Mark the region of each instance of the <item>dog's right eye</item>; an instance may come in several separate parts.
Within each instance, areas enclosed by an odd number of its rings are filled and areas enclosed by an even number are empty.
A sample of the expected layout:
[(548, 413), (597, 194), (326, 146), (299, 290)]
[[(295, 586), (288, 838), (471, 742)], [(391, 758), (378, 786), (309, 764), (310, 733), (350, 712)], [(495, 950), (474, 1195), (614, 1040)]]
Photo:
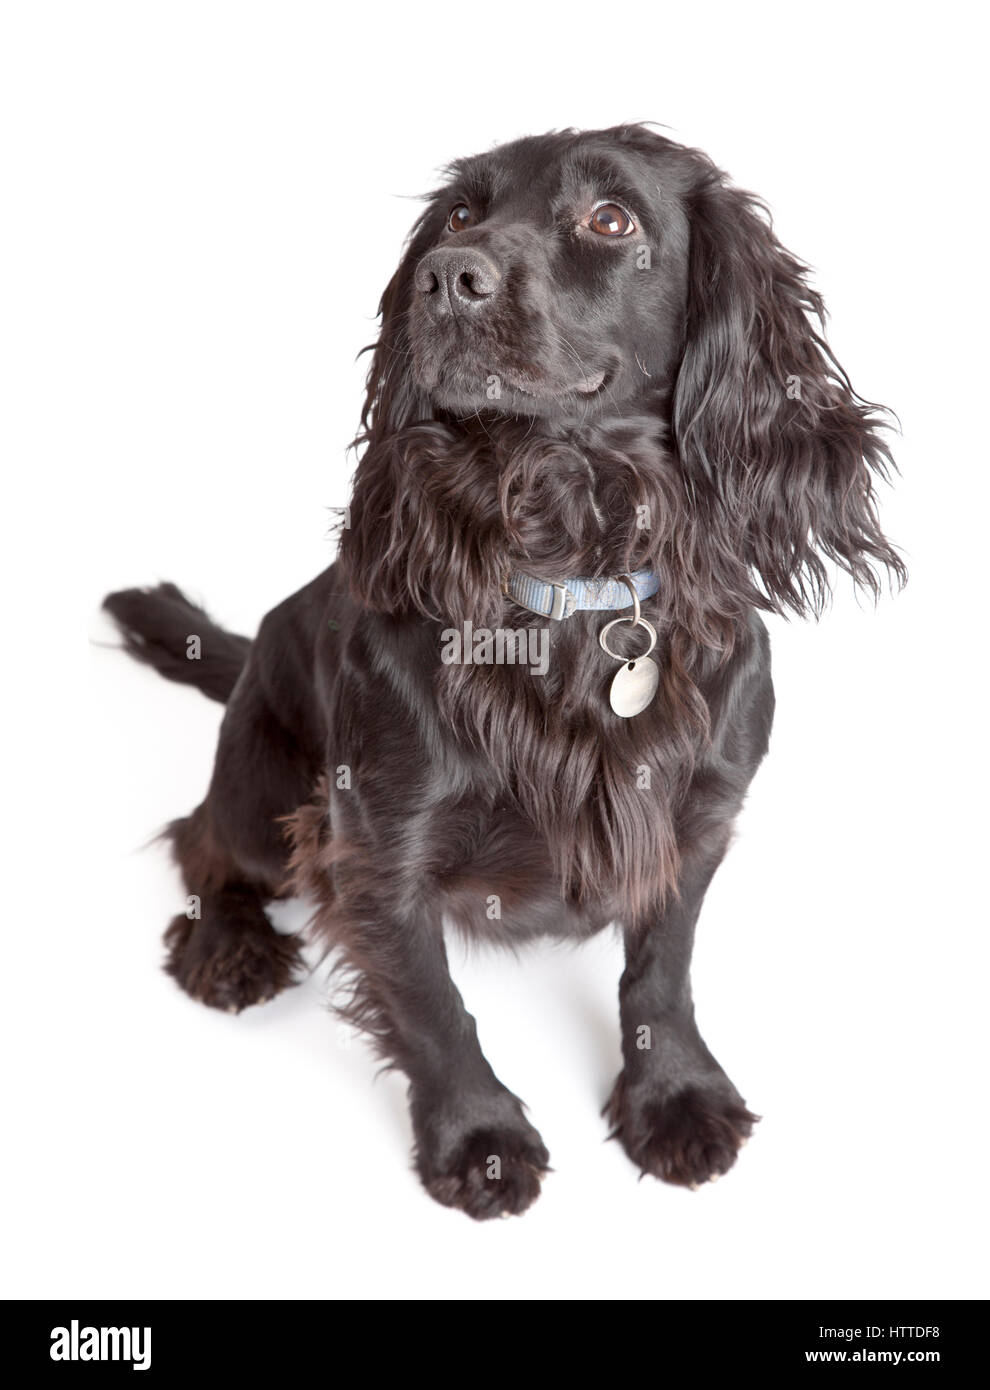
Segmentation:
[(455, 206), (449, 214), (448, 223), (449, 230), (456, 232), (472, 226), (475, 220), (469, 207), (465, 204), (460, 204)]

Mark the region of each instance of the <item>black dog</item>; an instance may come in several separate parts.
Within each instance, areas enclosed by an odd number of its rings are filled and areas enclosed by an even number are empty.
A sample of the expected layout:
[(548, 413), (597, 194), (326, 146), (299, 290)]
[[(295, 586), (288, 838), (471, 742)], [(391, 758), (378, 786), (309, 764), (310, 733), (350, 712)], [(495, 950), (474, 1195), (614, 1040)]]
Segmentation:
[[(512, 942), (547, 933), (581, 938), (620, 921), (628, 957), (619, 995), (625, 1064), (606, 1109), (633, 1163), (664, 1180), (693, 1186), (728, 1171), (755, 1118), (703, 1042), (694, 1020), (688, 970), (697, 913), (769, 737), (773, 705), (767, 632), (757, 610), (815, 612), (824, 604), (832, 561), (875, 594), (881, 568), (901, 582), (904, 568), (876, 522), (872, 480), (890, 464), (879, 410), (859, 399), (815, 326), (824, 309), (801, 264), (779, 244), (757, 199), (732, 187), (704, 155), (634, 126), (526, 139), (456, 165), (419, 220), (381, 303), (382, 327), (369, 375), (361, 460), (337, 564), (266, 617), (254, 642), (224, 633), (170, 584), (106, 599), (134, 655), (228, 703), (207, 800), (168, 832), (199, 917), (178, 916), (167, 931), (169, 973), (203, 1003), (238, 1010), (289, 986), (301, 961), (295, 941), (272, 930), (264, 904), (293, 891), (317, 899), (316, 931), (336, 948), (352, 982), (348, 1014), (408, 1076), (418, 1172), (431, 1195), (478, 1218), (523, 1211), (537, 1195), (549, 1155), (518, 1100), (495, 1077), (448, 972), (441, 921)], [(202, 660), (185, 661), (187, 636), (201, 637)]]

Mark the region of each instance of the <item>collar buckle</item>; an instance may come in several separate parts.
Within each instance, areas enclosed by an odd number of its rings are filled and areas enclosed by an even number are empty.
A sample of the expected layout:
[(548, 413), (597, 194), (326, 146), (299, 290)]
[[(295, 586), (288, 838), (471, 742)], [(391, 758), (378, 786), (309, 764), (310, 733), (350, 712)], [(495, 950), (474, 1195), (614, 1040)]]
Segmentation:
[(560, 620), (571, 615), (574, 610), (575, 596), (565, 583), (550, 581), (544, 581), (550, 584), (553, 593), (551, 609), (548, 616), (552, 620)]

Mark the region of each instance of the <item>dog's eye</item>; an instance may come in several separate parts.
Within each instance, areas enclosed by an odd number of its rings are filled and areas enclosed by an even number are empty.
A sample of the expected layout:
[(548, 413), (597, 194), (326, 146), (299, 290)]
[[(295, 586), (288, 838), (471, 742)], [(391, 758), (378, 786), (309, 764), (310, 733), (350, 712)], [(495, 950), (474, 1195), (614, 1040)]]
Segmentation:
[(630, 215), (619, 205), (614, 203), (603, 203), (594, 208), (586, 225), (593, 231), (603, 236), (616, 237), (626, 236), (636, 229)]
[(450, 212), (448, 220), (448, 228), (455, 232), (465, 229), (473, 225), (475, 219), (469, 207), (465, 204), (459, 204)]

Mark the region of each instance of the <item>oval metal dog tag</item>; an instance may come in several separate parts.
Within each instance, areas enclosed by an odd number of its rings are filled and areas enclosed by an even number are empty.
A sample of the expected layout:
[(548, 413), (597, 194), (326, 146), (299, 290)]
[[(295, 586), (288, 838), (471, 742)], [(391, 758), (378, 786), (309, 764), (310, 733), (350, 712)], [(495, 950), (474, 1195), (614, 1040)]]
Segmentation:
[(623, 663), (611, 682), (609, 697), (611, 707), (616, 714), (625, 718), (633, 717), (647, 707), (655, 696), (659, 681), (659, 668), (648, 655)]

